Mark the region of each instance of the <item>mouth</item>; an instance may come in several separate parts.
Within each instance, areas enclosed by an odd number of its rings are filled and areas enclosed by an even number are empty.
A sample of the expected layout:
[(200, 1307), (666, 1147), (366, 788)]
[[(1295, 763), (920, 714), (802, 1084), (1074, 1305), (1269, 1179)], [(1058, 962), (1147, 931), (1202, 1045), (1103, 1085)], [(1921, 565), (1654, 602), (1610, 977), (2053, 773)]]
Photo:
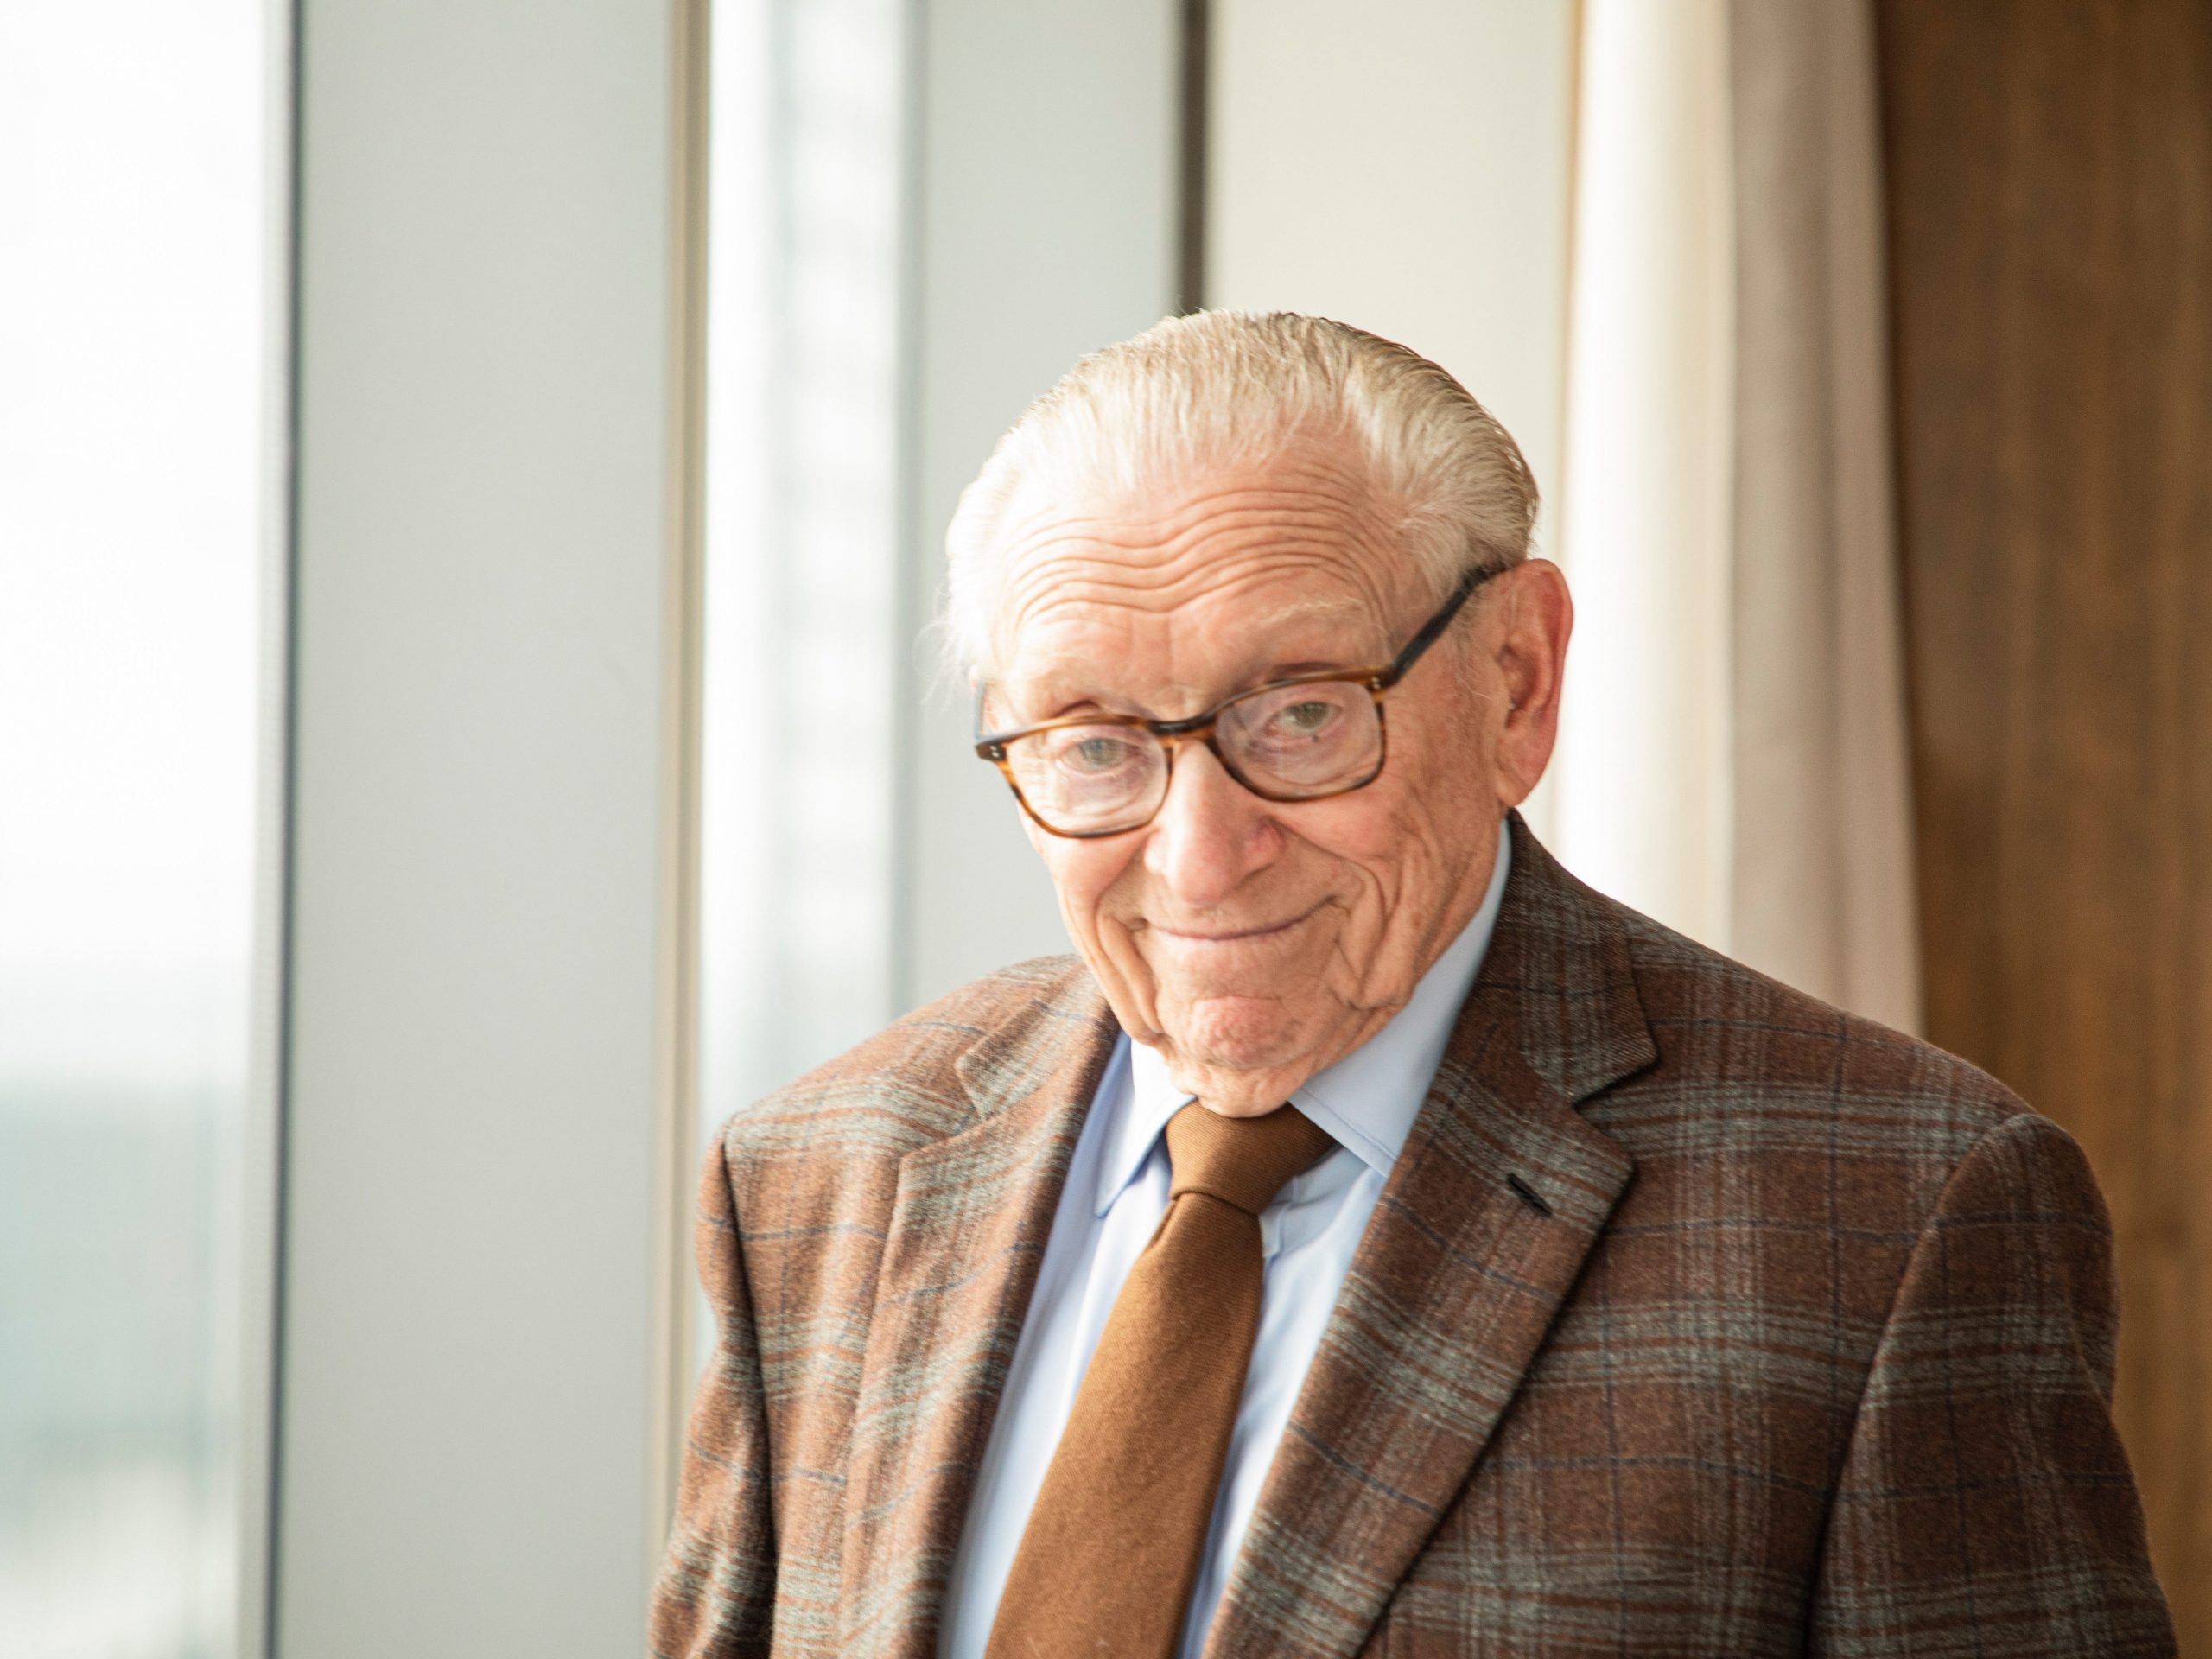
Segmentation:
[(1185, 944), (1217, 945), (1264, 941), (1284, 935), (1309, 919), (1323, 907), (1319, 903), (1304, 912), (1283, 921), (1253, 927), (1211, 931), (1177, 928), (1157, 923), (1149, 924), (1152, 931)]

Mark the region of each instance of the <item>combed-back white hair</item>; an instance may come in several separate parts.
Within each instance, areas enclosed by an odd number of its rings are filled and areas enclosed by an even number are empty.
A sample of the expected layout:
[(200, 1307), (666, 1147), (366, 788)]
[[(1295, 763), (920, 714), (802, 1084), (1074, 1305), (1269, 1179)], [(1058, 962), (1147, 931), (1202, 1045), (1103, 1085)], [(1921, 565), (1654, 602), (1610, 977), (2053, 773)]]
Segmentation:
[(1404, 346), (1338, 321), (1298, 314), (1222, 311), (1166, 319), (1135, 337), (1085, 356), (1007, 430), (960, 500), (947, 533), (949, 645), (960, 670), (987, 674), (993, 658), (992, 622), (1005, 517), (1016, 498), (1048, 503), (1058, 496), (1093, 507), (1134, 504), (1208, 469), (1251, 464), (1305, 439), (1349, 442), (1363, 466), (1372, 499), (1421, 581), (1440, 601), (1470, 568), (1506, 565), (1525, 557), (1539, 502), (1536, 486), (1512, 437), (1448, 372)]

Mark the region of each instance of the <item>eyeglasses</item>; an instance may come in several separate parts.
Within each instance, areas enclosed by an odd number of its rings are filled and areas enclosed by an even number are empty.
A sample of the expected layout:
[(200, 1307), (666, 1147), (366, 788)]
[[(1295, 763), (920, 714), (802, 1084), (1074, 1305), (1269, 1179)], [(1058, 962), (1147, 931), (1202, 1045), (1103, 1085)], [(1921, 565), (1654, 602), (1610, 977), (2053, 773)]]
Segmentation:
[(1477, 589), (1505, 566), (1469, 571), (1445, 603), (1389, 664), (1376, 667), (1322, 671), (1290, 677), (1234, 696), (1198, 715), (1178, 721), (1087, 713), (987, 736), (982, 730), (987, 688), (978, 688), (976, 714), (977, 756), (997, 765), (1028, 817), (1049, 834), (1069, 838), (1096, 838), (1126, 833), (1150, 823), (1167, 797), (1176, 750), (1185, 741), (1202, 741), (1238, 785), (1271, 803), (1313, 800), (1358, 790), (1378, 776), (1387, 758), (1383, 699), (1438, 639)]

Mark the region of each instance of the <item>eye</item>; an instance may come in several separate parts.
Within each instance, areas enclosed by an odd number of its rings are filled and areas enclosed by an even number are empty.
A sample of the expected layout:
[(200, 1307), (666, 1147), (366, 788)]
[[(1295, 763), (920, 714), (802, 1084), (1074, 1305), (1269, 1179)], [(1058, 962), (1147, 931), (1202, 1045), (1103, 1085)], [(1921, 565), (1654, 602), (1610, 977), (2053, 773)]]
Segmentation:
[(1083, 737), (1067, 745), (1060, 753), (1060, 764), (1071, 770), (1090, 774), (1107, 772), (1128, 763), (1135, 754), (1135, 746), (1124, 739), (1098, 734)]
[(1325, 700), (1313, 699), (1290, 704), (1276, 711), (1270, 720), (1270, 725), (1275, 735), (1292, 738), (1308, 738), (1324, 732), (1339, 711), (1334, 703)]

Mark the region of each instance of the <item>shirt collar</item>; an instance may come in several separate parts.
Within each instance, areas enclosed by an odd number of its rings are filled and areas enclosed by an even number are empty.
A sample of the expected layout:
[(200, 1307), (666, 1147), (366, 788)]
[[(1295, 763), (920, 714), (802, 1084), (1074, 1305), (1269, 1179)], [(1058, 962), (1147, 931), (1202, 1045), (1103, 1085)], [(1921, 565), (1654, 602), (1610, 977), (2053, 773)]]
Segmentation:
[[(1510, 837), (1500, 830), (1497, 860), (1484, 898), (1476, 914), (1419, 982), (1411, 998), (1382, 1030), (1353, 1052), (1317, 1074), (1292, 1096), (1292, 1103), (1386, 1179), (1421, 1109), (1464, 1002), (1471, 990), (1497, 919), (1510, 861)], [(1173, 1081), (1159, 1051), (1123, 1039), (1129, 1077), (1121, 1112), (1100, 1160), (1094, 1213), (1102, 1217), (1143, 1168), (1171, 1116), (1194, 1096)]]

